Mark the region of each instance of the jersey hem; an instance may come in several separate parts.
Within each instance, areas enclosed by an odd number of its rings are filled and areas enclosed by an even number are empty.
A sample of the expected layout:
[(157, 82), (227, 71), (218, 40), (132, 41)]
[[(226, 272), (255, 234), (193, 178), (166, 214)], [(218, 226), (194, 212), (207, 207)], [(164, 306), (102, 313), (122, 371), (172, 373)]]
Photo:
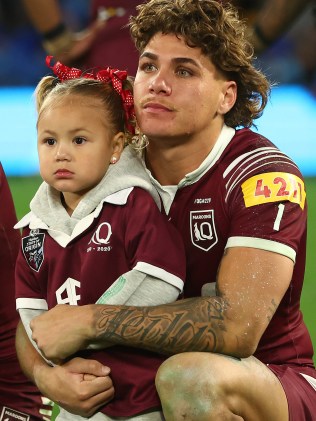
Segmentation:
[(31, 309), (48, 310), (48, 308), (47, 301), (43, 299), (29, 298), (17, 298), (16, 301), (16, 309)]
[(288, 246), (284, 244), (274, 241), (259, 238), (247, 237), (241, 237), (237, 236), (235, 237), (230, 237), (228, 240), (225, 248), (236, 247), (247, 247), (260, 249), (273, 252), (279, 254), (283, 255), (291, 259), (295, 263), (296, 258), (296, 254), (295, 250)]
[(175, 275), (171, 274), (171, 273), (166, 271), (163, 269), (145, 262), (138, 262), (134, 268), (132, 269), (135, 269), (139, 271), (160, 279), (174, 286), (180, 290), (180, 292), (182, 292), (184, 284), (183, 280)]

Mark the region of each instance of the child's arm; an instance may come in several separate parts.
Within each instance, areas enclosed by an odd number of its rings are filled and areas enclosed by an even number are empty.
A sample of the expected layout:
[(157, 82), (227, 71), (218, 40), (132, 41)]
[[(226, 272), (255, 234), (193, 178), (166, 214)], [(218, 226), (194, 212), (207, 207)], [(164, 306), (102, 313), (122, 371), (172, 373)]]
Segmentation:
[[(116, 304), (136, 306), (151, 306), (173, 302), (178, 298), (180, 292), (178, 288), (162, 280), (134, 269), (120, 276), (102, 295), (97, 301), (96, 304)], [(89, 344), (88, 349), (102, 349), (113, 345), (108, 342), (98, 340), (98, 342)]]
[(38, 309), (34, 309), (20, 308), (18, 311), (25, 330), (30, 341), (39, 354), (42, 356), (49, 365), (53, 365), (52, 361), (47, 360), (40, 351), (35, 341), (33, 341), (32, 336), (32, 331), (30, 327), (30, 323), (33, 318), (38, 316), (47, 311), (48, 310)]
[(178, 288), (173, 285), (162, 280), (134, 269), (122, 275), (107, 289), (97, 301), (96, 304), (114, 304), (141, 306), (148, 306), (168, 303), (176, 300), (180, 292)]

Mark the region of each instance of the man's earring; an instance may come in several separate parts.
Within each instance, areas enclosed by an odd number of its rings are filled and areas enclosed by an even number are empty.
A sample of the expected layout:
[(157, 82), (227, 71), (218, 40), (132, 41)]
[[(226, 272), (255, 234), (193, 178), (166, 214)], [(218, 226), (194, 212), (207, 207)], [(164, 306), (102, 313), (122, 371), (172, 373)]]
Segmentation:
[(115, 164), (117, 162), (117, 158), (114, 156), (112, 156), (110, 162), (111, 164)]
[(132, 138), (132, 142), (131, 142), (133, 146), (136, 150), (141, 150), (147, 147), (149, 143), (148, 137), (140, 132), (133, 136)]

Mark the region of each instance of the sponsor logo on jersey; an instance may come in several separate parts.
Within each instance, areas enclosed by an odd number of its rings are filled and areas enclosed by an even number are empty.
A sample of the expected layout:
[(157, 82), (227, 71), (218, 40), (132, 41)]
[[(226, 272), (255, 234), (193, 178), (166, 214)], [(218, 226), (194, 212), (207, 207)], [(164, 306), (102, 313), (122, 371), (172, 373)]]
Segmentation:
[(289, 201), (293, 203), (297, 203), (304, 210), (306, 195), (304, 183), (299, 177), (292, 174), (280, 172), (272, 172), (270, 173), (265, 173), (254, 176), (244, 182), (241, 186), (244, 198), (245, 206), (249, 207), (272, 202)]
[(28, 421), (30, 420), (30, 416), (26, 414), (4, 406), (0, 417), (0, 421)]
[(89, 242), (89, 246), (87, 250), (89, 252), (94, 250), (101, 251), (109, 251), (113, 248), (109, 245), (110, 243), (110, 239), (112, 234), (112, 230), (111, 225), (107, 222), (102, 222), (98, 227), (92, 236)]
[(218, 241), (214, 220), (214, 210), (204, 210), (200, 211), (190, 211), (190, 228), (191, 240), (193, 245), (205, 251), (210, 250)]
[(25, 258), (30, 268), (37, 272), (38, 272), (43, 262), (44, 258), (44, 244), (45, 234), (41, 233), (37, 230), (31, 230), (30, 235), (22, 238), (22, 250)]
[(196, 198), (194, 201), (195, 204), (207, 204), (211, 203), (211, 198)]

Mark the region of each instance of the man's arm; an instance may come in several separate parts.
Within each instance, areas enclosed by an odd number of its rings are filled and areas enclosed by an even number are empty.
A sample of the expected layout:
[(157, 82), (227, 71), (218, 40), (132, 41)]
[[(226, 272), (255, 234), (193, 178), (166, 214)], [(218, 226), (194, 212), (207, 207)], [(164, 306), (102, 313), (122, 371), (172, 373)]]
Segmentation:
[(25, 10), (34, 28), (39, 32), (42, 37), (42, 41), (43, 47), (49, 55), (52, 55), (66, 64), (70, 64), (85, 54), (91, 47), (100, 31), (104, 26), (106, 22), (99, 19), (92, 23), (89, 27), (82, 31), (75, 33), (70, 30), (64, 20), (63, 13), (59, 1), (55, 0), (23, 0)]
[(17, 326), (16, 343), (17, 353), (22, 370), (37, 386), (42, 393), (44, 395), (68, 411), (85, 417), (90, 416), (97, 411), (100, 406), (110, 401), (114, 395), (114, 389), (109, 375), (110, 369), (96, 361), (77, 358), (73, 359), (61, 366), (50, 367), (32, 345), (21, 322)]
[(178, 301), (174, 303), (151, 307), (144, 307), (95, 305), (79, 306), (58, 306), (32, 321), (33, 336), (48, 359), (64, 358), (85, 347), (92, 341), (105, 340), (113, 343), (138, 347), (167, 354), (171, 354), (188, 351), (197, 351), (218, 352), (240, 357), (247, 357), (254, 352), (260, 339), (289, 285), (293, 269), (293, 262), (288, 258), (279, 254), (252, 248), (236, 247), (228, 249), (223, 258), (219, 269), (217, 283), (217, 296), (192, 298)]
[(137, 310), (133, 307), (93, 309), (95, 318), (94, 335), (101, 337), (105, 336), (107, 340), (117, 343), (126, 344), (168, 354), (190, 351), (197, 351), (218, 352), (239, 357), (246, 357), (253, 354), (263, 333), (268, 325), (290, 283), (293, 269), (293, 262), (288, 258), (278, 254), (262, 250), (242, 247), (228, 249), (222, 260), (218, 273), (217, 286), (217, 296), (180, 300), (175, 303), (151, 308), (144, 307)]

